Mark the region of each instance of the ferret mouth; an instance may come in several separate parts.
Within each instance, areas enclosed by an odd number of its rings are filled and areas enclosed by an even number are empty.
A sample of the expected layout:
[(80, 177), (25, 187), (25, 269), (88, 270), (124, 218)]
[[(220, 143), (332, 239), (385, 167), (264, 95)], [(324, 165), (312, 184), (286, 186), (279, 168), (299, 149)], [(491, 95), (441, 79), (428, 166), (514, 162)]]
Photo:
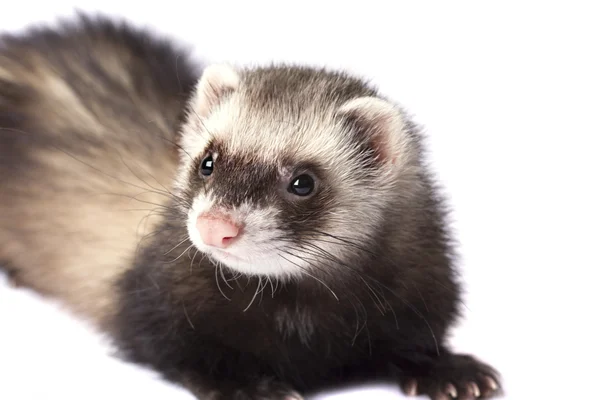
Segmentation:
[(217, 261), (233, 267), (233, 266), (244, 267), (248, 267), (261, 265), (266, 262), (270, 261), (269, 256), (254, 254), (253, 258), (251, 255), (247, 255), (242, 252), (242, 255), (235, 254), (232, 252), (227, 250), (216, 248), (211, 247), (207, 252), (213, 259)]
[(230, 252), (226, 251), (216, 248), (211, 248), (210, 251), (211, 254), (221, 261), (226, 262), (232, 262), (230, 261), (241, 263), (248, 263), (250, 262), (246, 259), (233, 254)]

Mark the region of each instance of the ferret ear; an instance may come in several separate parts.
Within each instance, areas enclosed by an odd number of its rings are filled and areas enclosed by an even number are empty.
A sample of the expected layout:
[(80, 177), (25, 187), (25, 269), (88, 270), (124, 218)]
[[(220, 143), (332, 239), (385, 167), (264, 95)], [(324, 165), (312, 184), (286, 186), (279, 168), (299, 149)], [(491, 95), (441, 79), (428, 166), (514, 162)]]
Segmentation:
[(209, 115), (211, 111), (215, 108), (226, 95), (237, 89), (240, 83), (239, 73), (232, 67), (226, 64), (214, 64), (205, 68), (199, 81), (197, 84), (192, 105), (196, 113), (201, 117), (205, 117)]
[(342, 105), (338, 111), (342, 115), (350, 122), (360, 135), (365, 135), (368, 142), (374, 150), (377, 159), (388, 165), (396, 165), (402, 153), (405, 138), (403, 132), (405, 125), (404, 119), (401, 111), (392, 104), (387, 101), (374, 97), (361, 97), (349, 101)]

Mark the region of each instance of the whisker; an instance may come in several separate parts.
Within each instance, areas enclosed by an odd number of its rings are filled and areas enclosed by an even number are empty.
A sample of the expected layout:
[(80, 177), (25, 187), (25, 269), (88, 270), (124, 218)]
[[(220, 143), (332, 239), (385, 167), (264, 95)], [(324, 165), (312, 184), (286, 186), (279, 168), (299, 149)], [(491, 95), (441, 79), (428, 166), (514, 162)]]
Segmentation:
[(175, 227), (171, 228), (166, 228), (158, 229), (143, 236), (139, 240), (134, 253), (134, 257), (137, 259), (138, 256), (142, 245), (145, 240), (152, 238), (152, 237), (164, 232), (176, 229)]
[(260, 275), (259, 278), (259, 282), (257, 285), (257, 287), (255, 293), (247, 307), (242, 311), (245, 312), (250, 308), (258, 294), (262, 281), (262, 277)]
[(230, 289), (234, 289), (233, 288), (229, 283), (225, 276), (224, 277), (224, 272), (222, 267), (220, 264), (220, 273), (223, 280)]
[(170, 263), (177, 261), (180, 258), (195, 245), (192, 244), (184, 250), (183, 251), (178, 257), (168, 263)]
[[(50, 143), (49, 146), (50, 146), (65, 154), (73, 159), (86, 166), (104, 175), (122, 183), (129, 185), (136, 188), (146, 190), (146, 188), (131, 183), (111, 175), (90, 164), (87, 163), (80, 159), (64, 149), (60, 148), (60, 147)], [(24, 134), (24, 135), (35, 136), (28, 132), (20, 129), (12, 128), (0, 127), (0, 131), (6, 131)]]
[[(299, 244), (299, 248), (308, 253), (317, 257), (321, 256), (326, 258), (333, 262), (337, 263), (342, 266), (344, 266), (356, 273), (361, 280), (367, 287), (374, 297), (375, 304), (379, 311), (383, 314), (385, 314), (385, 307), (383, 303), (376, 294), (372, 287), (365, 281), (360, 272), (354, 270), (341, 261), (338, 257), (336, 257), (317, 246), (313, 244), (311, 244), (317, 251), (312, 251), (306, 248), (301, 244)], [(379, 304), (381, 307), (380, 309)]]
[[(298, 264), (284, 257), (283, 255), (279, 254), (279, 256), (283, 258), (287, 261), (291, 263), (296, 265), (300, 269), (302, 273), (314, 279), (320, 283), (331, 292), (331, 293), (336, 300), (339, 301), (339, 299), (335, 292), (324, 282), (306, 271), (307, 270)], [(285, 252), (288, 254), (292, 256), (294, 256), (300, 259), (302, 259), (300, 257), (295, 255), (295, 254), (289, 252)]]
[(217, 263), (219, 264), (214, 266), (215, 274), (215, 279), (218, 289), (222, 295), (226, 300), (231, 301), (231, 299), (227, 296), (225, 294), (221, 288), (220, 286), (218, 272), (221, 268), (221, 263)]
[(163, 136), (160, 136), (160, 138), (172, 144), (182, 151), (193, 161), (194, 159), (182, 146), (175, 142)]
[(364, 328), (366, 327), (368, 318), (368, 313), (364, 305), (360, 299), (357, 295), (351, 293), (351, 294), (358, 302), (359, 303), (364, 314), (364, 321), (362, 326), (359, 326), (359, 322), (360, 318), (359, 315), (358, 310), (354, 304), (354, 303), (350, 302), (352, 305), (355, 311), (356, 317), (356, 327), (355, 334), (351, 342), (352, 347), (354, 345), (358, 337)]
[(266, 288), (267, 284), (267, 279), (265, 279), (264, 284), (262, 278), (259, 282), (260, 290), (261, 299), (259, 300), (259, 304), (261, 304), (263, 299), (264, 289)]
[[(134, 160), (133, 160), (138, 167), (148, 175), (153, 178), (156, 183), (161, 186), (164, 191), (165, 192), (169, 194), (172, 198), (177, 198), (177, 196), (173, 193), (165, 186), (153, 175), (149, 172), (140, 166), (140, 164)], [(140, 178), (137, 178), (148, 185), (150, 187), (155, 190), (160, 191), (160, 189), (154, 187), (145, 181)], [(123, 159), (123, 163), (127, 166), (124, 161)]]
[(182, 244), (187, 240), (189, 239), (187, 237), (185, 238), (174, 247), (172, 248), (167, 252), (162, 255), (166, 255), (173, 251), (174, 249), (178, 247)]
[(377, 309), (381, 312), (382, 315), (385, 315), (385, 306), (383, 303), (376, 294), (375, 292), (370, 285), (366, 282), (362, 276), (358, 276), (363, 282), (365, 285), (373, 295), (374, 296), (376, 301), (375, 301)]
[(196, 256), (199, 252), (201, 250), (197, 249), (196, 250), (193, 257), (192, 258), (190, 264), (190, 275), (192, 274), (193, 270), (193, 263)]
[(125, 167), (139, 180), (145, 184), (150, 188), (153, 190), (158, 190), (143, 179), (138, 176), (125, 161), (120, 153), (117, 151), (116, 153)]
[[(365, 274), (366, 277), (382, 288), (386, 289), (390, 293), (399, 300), (412, 311), (424, 322), (431, 334), (435, 344), (436, 350), (439, 355), (439, 345), (437, 339), (429, 322), (426, 318), (416, 307), (406, 300), (401, 297), (394, 291), (376, 279)], [(358, 274), (362, 279), (361, 271), (357, 271), (330, 253), (319, 247), (311, 243), (312, 246), (320, 251), (322, 256), (328, 257), (333, 260), (339, 265), (344, 267), (353, 272)], [(396, 316), (395, 312), (392, 307), (389, 307), (393, 312), (397, 327), (399, 327)], [(335, 238), (335, 236), (331, 235), (330, 236)]]
[[(187, 204), (185, 199), (180, 198), (172, 193), (153, 176), (145, 170), (148, 175), (152, 176), (165, 190), (165, 192), (154, 187), (135, 173), (125, 161), (117, 149), (113, 147), (116, 153), (125, 167), (130, 171), (130, 173), (152, 190), (148, 190), (147, 188), (117, 177), (106, 172), (91, 164), (84, 161), (60, 146), (50, 143), (48, 145), (65, 154), (69, 157), (87, 167), (105, 176), (127, 185), (133, 187), (152, 193), (159, 195), (170, 197), (178, 203)], [(33, 133), (25, 131), (20, 129), (4, 127), (0, 127), (0, 131), (19, 133), (27, 136), (36, 137)], [(136, 199), (134, 199), (140, 201), (142, 200)], [(111, 194), (118, 195), (113, 193)]]
[(274, 298), (275, 294), (275, 289), (272, 281), (270, 277), (267, 278), (269, 283), (271, 287), (272, 293), (272, 298)]
[(187, 310), (185, 306), (185, 303), (182, 302), (183, 310), (184, 310), (184, 314), (189, 324), (194, 331), (195, 329), (195, 327), (192, 321), (187, 312)]

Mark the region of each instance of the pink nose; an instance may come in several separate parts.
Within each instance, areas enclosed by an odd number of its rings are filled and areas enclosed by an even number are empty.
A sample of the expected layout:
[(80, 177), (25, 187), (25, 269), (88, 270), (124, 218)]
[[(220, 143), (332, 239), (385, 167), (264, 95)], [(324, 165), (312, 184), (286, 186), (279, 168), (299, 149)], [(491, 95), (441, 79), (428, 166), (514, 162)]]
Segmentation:
[(220, 217), (206, 216), (200, 215), (197, 220), (197, 229), (204, 243), (207, 245), (215, 247), (224, 248), (228, 247), (231, 243), (238, 235), (240, 231), (239, 226), (227, 220)]

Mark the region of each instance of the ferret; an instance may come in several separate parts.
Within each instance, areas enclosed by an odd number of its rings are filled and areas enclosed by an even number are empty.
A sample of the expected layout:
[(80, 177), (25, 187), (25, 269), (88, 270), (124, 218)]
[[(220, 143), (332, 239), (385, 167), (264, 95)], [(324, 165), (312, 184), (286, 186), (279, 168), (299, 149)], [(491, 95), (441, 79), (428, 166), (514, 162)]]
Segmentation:
[(0, 264), (17, 283), (56, 301), (109, 336), (125, 360), (154, 369), (169, 381), (183, 386), (200, 399), (298, 400), (322, 390), (373, 381), (396, 382), (406, 394), (441, 399), (491, 398), (502, 395), (501, 375), (491, 366), (473, 356), (453, 352), (447, 342), (448, 331), (460, 316), (461, 290), (452, 235), (447, 226), (447, 206), (424, 157), (423, 133), (402, 107), (379, 93), (377, 87), (348, 72), (285, 63), (248, 67), (194, 61), (186, 48), (154, 32), (106, 17), (82, 15), (53, 27), (40, 26), (0, 38)]

